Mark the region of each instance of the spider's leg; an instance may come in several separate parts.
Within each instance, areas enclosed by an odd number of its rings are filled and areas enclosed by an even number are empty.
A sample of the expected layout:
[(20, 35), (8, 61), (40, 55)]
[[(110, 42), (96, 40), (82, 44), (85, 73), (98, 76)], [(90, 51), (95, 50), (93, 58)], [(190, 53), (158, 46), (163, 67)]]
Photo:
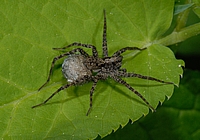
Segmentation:
[(74, 85), (74, 83), (70, 83), (70, 84), (65, 85), (61, 87), (56, 91), (48, 98), (43, 102), (34, 106), (31, 107), (34, 108), (35, 108), (42, 105), (46, 104), (46, 102), (47, 102), (55, 95), (62, 90), (63, 90), (73, 85)]
[(135, 77), (139, 78), (144, 79), (155, 81), (162, 83), (168, 84), (172, 84), (176, 85), (172, 82), (167, 82), (153, 77), (141, 75), (142, 74), (130, 73), (122, 73), (124, 72), (118, 74), (120, 75), (117, 76), (126, 77)]
[(123, 69), (119, 69), (120, 72), (125, 73), (128, 71), (124, 68)]
[(47, 81), (37, 90), (39, 91), (40, 90), (49, 82), (51, 74), (52, 74), (52, 71), (54, 67), (56, 61), (68, 55), (73, 54), (77, 52), (79, 52), (83, 55), (87, 57), (89, 56), (85, 51), (80, 48), (76, 48), (78, 49), (75, 49), (66, 53), (60, 55), (54, 58), (52, 62), (50, 70)]
[(91, 48), (92, 50), (92, 52), (94, 57), (98, 57), (98, 53), (96, 47), (94, 45), (86, 44), (84, 44), (75, 42), (71, 44), (62, 48), (52, 48), (55, 50), (63, 50), (73, 46), (78, 46), (82, 47)]
[(103, 57), (108, 57), (107, 43), (107, 39), (106, 36), (107, 38), (106, 32), (107, 28), (106, 21), (106, 12), (104, 8), (104, 21), (103, 34), (103, 35), (102, 50), (103, 48), (102, 52), (103, 50)]
[(123, 48), (115, 52), (112, 56), (118, 56), (128, 50), (140, 50), (141, 51), (147, 49), (145, 48), (141, 48), (143, 49), (136, 47), (126, 47), (124, 48)]
[(144, 97), (137, 91), (133, 88), (126, 82), (120, 78), (116, 77), (112, 77), (115, 81), (125, 86), (130, 90), (133, 92), (143, 100), (148, 106), (150, 108), (155, 112), (156, 111)]
[(93, 85), (90, 91), (90, 106), (86, 114), (87, 117), (90, 112), (92, 108), (92, 101), (93, 93), (97, 84), (98, 80), (94, 80)]

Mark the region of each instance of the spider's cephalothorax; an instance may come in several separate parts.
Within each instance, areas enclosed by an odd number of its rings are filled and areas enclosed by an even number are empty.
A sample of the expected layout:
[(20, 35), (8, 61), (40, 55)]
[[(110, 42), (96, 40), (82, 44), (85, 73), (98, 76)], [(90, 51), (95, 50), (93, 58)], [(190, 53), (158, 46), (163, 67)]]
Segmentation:
[(63, 50), (73, 46), (78, 46), (92, 49), (92, 57), (83, 50), (84, 49), (78, 48), (65, 53), (58, 56), (53, 59), (48, 77), (47, 81), (39, 88), (39, 90), (45, 86), (49, 81), (50, 80), (50, 76), (54, 67), (55, 62), (60, 59), (64, 57), (68, 56), (64, 61), (62, 65), (62, 70), (63, 74), (69, 83), (61, 87), (56, 91), (47, 99), (43, 102), (39, 104), (32, 107), (33, 108), (40, 106), (44, 104), (50, 100), (53, 96), (62, 90), (63, 90), (71, 86), (83, 84), (90, 81), (93, 82), (92, 89), (91, 87), (90, 94), (90, 106), (88, 110), (86, 115), (88, 115), (92, 107), (92, 99), (93, 93), (98, 81), (101, 80), (105, 80), (108, 78), (110, 78), (119, 83), (125, 86), (134, 93), (142, 99), (148, 106), (150, 108), (154, 111), (156, 110), (150, 105), (150, 104), (140, 93), (130, 86), (127, 82), (120, 78), (127, 77), (137, 77), (143, 79), (151, 80), (156, 81), (161, 83), (172, 84), (174, 83), (170, 82), (166, 82), (152, 77), (140, 75), (141, 74), (131, 73), (127, 72), (126, 69), (121, 69), (122, 62), (123, 56), (122, 58), (121, 54), (128, 50), (137, 50), (141, 51), (146, 49), (147, 48), (127, 47), (123, 48), (117, 51), (111, 56), (109, 58), (108, 53), (107, 47), (106, 30), (107, 26), (106, 25), (106, 14), (104, 9), (104, 16), (103, 39), (102, 47), (103, 51), (103, 58), (100, 58), (97, 51), (95, 46), (88, 44), (76, 43), (76, 42), (62, 48), (52, 48), (55, 50)]

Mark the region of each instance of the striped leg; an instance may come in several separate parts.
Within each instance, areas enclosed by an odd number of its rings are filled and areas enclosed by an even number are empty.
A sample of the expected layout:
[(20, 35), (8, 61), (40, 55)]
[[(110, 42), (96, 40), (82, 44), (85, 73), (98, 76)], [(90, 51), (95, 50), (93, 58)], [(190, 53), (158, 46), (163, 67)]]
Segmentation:
[[(32, 106), (32, 108), (36, 108), (37, 107), (45, 104), (54, 96), (62, 90), (63, 90), (71, 86), (82, 84), (86, 82), (87, 81), (91, 81), (92, 79), (93, 78), (87, 75), (84, 75), (86, 76), (79, 78), (81, 79), (78, 79), (75, 81), (71, 83), (65, 85), (61, 87), (57, 90), (48, 98), (43, 102), (34, 106)], [(96, 85), (95, 83), (95, 86), (92, 88), (93, 90), (91, 93), (92, 95), (93, 92)]]
[(148, 107), (154, 111), (156, 111), (150, 104), (139, 92), (134, 89), (127, 83), (123, 80), (117, 77), (112, 77), (115, 81), (125, 86), (130, 90), (133, 92), (143, 100), (148, 106)]
[(135, 47), (126, 47), (124, 48), (123, 48), (114, 53), (112, 56), (118, 56), (128, 50), (140, 50), (141, 51), (146, 49), (147, 48), (142, 48), (142, 49)]
[(103, 57), (108, 57), (108, 53), (107, 44), (107, 38), (106, 40), (107, 36), (106, 31), (107, 31), (106, 18), (106, 12), (104, 8), (104, 21), (103, 34), (103, 35), (102, 50), (103, 48), (102, 52), (103, 50)]
[(119, 72), (117, 75), (117, 76), (124, 77), (135, 77), (139, 78), (144, 79), (155, 81), (162, 83), (168, 84), (172, 84), (176, 85), (172, 82), (167, 82), (153, 77), (141, 75), (142, 74), (130, 73)]
[(93, 93), (97, 84), (98, 80), (94, 80), (93, 85), (90, 91), (90, 106), (86, 114), (87, 117), (90, 112), (92, 108), (92, 101)]
[(73, 46), (78, 46), (82, 47), (91, 48), (92, 50), (93, 55), (94, 57), (98, 57), (98, 53), (95, 46), (88, 44), (84, 44), (75, 42), (71, 44), (62, 48), (52, 48), (55, 50), (63, 50)]
[(71, 84), (68, 84), (64, 86), (61, 87), (56, 91), (48, 98), (43, 102), (34, 106), (32, 106), (32, 108), (36, 108), (37, 107), (45, 104), (54, 96), (62, 90), (63, 90), (75, 84), (73, 83), (69, 83)]

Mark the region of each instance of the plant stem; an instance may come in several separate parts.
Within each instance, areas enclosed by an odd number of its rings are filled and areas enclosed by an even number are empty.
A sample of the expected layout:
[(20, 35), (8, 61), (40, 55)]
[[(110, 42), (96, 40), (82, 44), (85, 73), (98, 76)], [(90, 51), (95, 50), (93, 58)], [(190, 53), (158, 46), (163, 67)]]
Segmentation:
[(167, 46), (175, 44), (183, 41), (193, 36), (200, 34), (200, 23), (195, 23), (197, 24), (194, 24), (184, 28), (177, 32), (178, 31), (174, 31), (169, 35), (157, 41), (157, 43)]

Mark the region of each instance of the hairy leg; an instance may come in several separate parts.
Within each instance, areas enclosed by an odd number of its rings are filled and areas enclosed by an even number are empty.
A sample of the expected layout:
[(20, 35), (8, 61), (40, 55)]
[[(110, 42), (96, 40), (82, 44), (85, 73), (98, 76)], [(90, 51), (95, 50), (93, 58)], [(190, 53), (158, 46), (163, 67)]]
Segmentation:
[(128, 83), (121, 79), (117, 77), (112, 77), (115, 81), (125, 86), (131, 91), (141, 98), (148, 106), (148, 107), (154, 111), (156, 111), (144, 97), (137, 91), (128, 84)]
[(71, 44), (62, 48), (52, 48), (55, 50), (63, 50), (73, 46), (78, 46), (82, 47), (91, 48), (92, 50), (93, 55), (94, 57), (98, 57), (98, 53), (95, 46), (88, 44), (84, 44), (75, 42)]
[(123, 48), (115, 52), (112, 56), (118, 56), (128, 50), (140, 50), (141, 51), (146, 49), (147, 48), (142, 48), (142, 49), (135, 47), (126, 47), (124, 48)]
[(135, 77), (139, 78), (144, 79), (155, 81), (162, 83), (168, 84), (172, 84), (176, 85), (172, 82), (167, 82), (153, 77), (141, 75), (141, 74), (132, 73), (120, 72), (116, 74), (118, 75), (116, 76), (123, 77)]
[(103, 38), (102, 47), (103, 51), (102, 49), (103, 53), (103, 57), (108, 57), (108, 52), (107, 45), (107, 41), (106, 36), (107, 38), (106, 30), (107, 32), (106, 18), (106, 12), (104, 8), (104, 20), (103, 33)]
[(39, 104), (32, 107), (33, 108), (43, 105), (51, 99), (51, 98), (62, 90), (63, 90), (71, 86), (82, 84), (88, 81), (91, 81), (92, 80), (91, 76), (85, 75), (84, 77), (80, 78), (73, 82), (65, 85), (61, 87), (57, 90), (48, 98), (43, 102)]
[(34, 106), (31, 107), (34, 108), (35, 108), (42, 105), (46, 104), (51, 98), (62, 90), (63, 90), (75, 84), (73, 83), (69, 83), (71, 84), (68, 84), (64, 86), (61, 87), (56, 91), (48, 98), (43, 102)]
[(87, 117), (90, 112), (92, 108), (92, 101), (93, 93), (97, 84), (98, 80), (94, 80), (93, 85), (90, 91), (90, 106), (86, 114)]

